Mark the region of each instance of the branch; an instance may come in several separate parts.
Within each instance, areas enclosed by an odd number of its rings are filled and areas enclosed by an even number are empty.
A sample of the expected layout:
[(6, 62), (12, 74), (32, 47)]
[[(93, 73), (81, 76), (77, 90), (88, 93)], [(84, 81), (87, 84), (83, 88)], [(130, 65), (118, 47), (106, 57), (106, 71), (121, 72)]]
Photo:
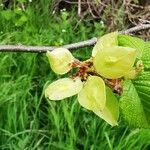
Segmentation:
[[(39, 53), (43, 53), (45, 52), (54, 50), (54, 49), (58, 47), (54, 46), (33, 46), (17, 45), (0, 45), (0, 52), (28, 52), (32, 53), (30, 52)], [(94, 38), (87, 40), (79, 42), (66, 45), (62, 46), (60, 46), (66, 48), (70, 50), (75, 49), (86, 47), (94, 45), (97, 42), (97, 38), (95, 36)], [(135, 27), (125, 30), (118, 32), (121, 34), (127, 34), (139, 31), (141, 30), (150, 29), (150, 24), (141, 24), (143, 25), (139, 25)]]
[(139, 31), (141, 30), (150, 29), (150, 24), (142, 24), (137, 26), (136, 26), (128, 29), (124, 31), (121, 31), (120, 34), (127, 34)]

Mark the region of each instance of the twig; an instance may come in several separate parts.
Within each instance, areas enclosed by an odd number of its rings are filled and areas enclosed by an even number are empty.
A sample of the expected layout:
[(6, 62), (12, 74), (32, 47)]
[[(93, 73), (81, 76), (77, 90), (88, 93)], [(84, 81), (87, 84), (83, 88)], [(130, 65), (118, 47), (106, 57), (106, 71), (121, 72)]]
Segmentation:
[[(68, 0), (61, 0), (64, 2), (71, 4), (77, 4), (79, 3), (74, 1), (74, 2)], [(87, 4), (87, 2), (79, 2), (82, 4)], [(90, 2), (90, 3), (94, 4), (98, 4), (95, 2)]]
[(81, 0), (78, 0), (78, 16), (81, 17)]
[(145, 24), (143, 23), (147, 24), (146, 23), (150, 24), (150, 21), (148, 20), (143, 19), (139, 19), (140, 23)]
[[(6, 52), (30, 52), (43, 53), (45, 52), (54, 50), (54, 49), (58, 47), (56, 46), (33, 46), (17, 45), (0, 45), (0, 53), (1, 51)], [(79, 42), (66, 45), (60, 47), (63, 47), (69, 49), (69, 50), (76, 49), (89, 46), (93, 45), (97, 42), (97, 38), (95, 36), (94, 38), (84, 41)]]
[(94, 19), (98, 18), (100, 17), (95, 16), (92, 11), (91, 6), (89, 1), (87, 0), (87, 2), (90, 14), (91, 14)]
[(132, 28), (130, 28), (124, 31), (121, 31), (120, 34), (127, 34), (139, 31), (141, 30), (150, 29), (150, 24), (143, 24), (136, 26)]
[[(33, 46), (17, 45), (0, 45), (0, 52), (28, 52), (32, 53), (30, 52), (39, 53), (43, 53), (45, 52), (54, 50), (54, 49), (58, 47), (54, 46)], [(70, 50), (86, 47), (94, 45), (97, 41), (97, 39), (95, 36), (94, 38), (87, 40), (79, 42), (66, 45), (62, 46), (60, 46), (66, 48)], [(143, 25), (139, 25), (135, 27), (122, 31), (118, 32), (121, 34), (127, 34), (135, 32), (146, 29), (150, 29), (150, 24), (141, 24)]]

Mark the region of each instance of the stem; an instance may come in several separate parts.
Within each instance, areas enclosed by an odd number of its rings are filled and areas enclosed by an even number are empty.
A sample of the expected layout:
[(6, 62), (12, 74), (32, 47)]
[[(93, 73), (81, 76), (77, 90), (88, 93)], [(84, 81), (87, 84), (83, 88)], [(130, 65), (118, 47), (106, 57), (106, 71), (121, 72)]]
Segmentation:
[[(48, 51), (51, 51), (59, 47), (53, 46), (33, 46), (17, 45), (0, 45), (0, 52), (27, 52), (32, 53), (30, 52), (39, 53), (44, 53)], [(97, 38), (95, 36), (94, 38), (87, 40), (79, 42), (66, 45), (60, 46), (61, 47), (66, 48), (70, 50), (81, 48), (85, 47), (92, 46), (97, 42)], [(150, 24), (142, 24), (119, 32), (121, 34), (127, 34), (139, 31), (141, 30), (150, 29)]]

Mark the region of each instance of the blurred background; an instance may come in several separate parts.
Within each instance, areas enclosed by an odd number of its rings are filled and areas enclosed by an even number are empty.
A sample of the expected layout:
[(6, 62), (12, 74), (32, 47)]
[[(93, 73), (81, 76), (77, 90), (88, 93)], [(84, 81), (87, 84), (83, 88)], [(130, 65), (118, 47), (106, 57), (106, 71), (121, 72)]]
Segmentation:
[[(23, 53), (11, 53), (1, 52), (0, 55), (0, 149), (13, 150), (88, 150), (146, 150), (150, 149), (150, 130), (146, 129), (136, 129), (130, 126), (120, 118), (119, 126), (113, 128), (91, 112), (81, 107), (78, 103), (75, 96), (59, 102), (47, 101), (44, 96), (43, 92), (46, 84), (61, 77), (52, 72), (50, 68), (45, 54)], [(144, 23), (150, 23), (150, 0), (0, 0), (0, 44), (14, 44), (37, 45), (50, 45), (59, 46), (88, 39), (94, 37), (99, 37), (106, 33), (118, 30), (122, 30)], [(88, 47), (73, 51), (73, 55), (79, 59), (84, 60), (90, 58), (92, 47)], [(150, 40), (150, 30), (145, 30), (133, 34), (146, 40)]]

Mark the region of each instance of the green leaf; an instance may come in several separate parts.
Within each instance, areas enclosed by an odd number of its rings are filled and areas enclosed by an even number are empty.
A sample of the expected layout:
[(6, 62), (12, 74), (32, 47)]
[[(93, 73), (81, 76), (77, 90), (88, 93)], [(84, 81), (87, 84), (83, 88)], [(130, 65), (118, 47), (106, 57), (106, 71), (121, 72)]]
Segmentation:
[(106, 103), (105, 108), (101, 111), (94, 111), (95, 114), (99, 116), (99, 117), (103, 119), (112, 126), (114, 126), (118, 125), (117, 120), (118, 122), (119, 114), (119, 104), (117, 99), (111, 89), (107, 87), (106, 90)]
[(145, 44), (144, 40), (143, 40), (139, 38), (134, 37), (126, 35), (118, 35), (118, 44), (119, 46), (130, 47), (136, 49), (138, 52), (137, 57), (140, 58), (142, 57), (142, 54)]
[(28, 21), (28, 19), (26, 15), (22, 15), (16, 22), (15, 25), (17, 26), (21, 26)]
[(150, 42), (145, 42), (145, 44), (143, 52), (142, 59), (144, 66), (144, 70), (146, 71), (150, 71)]
[(1, 13), (2, 17), (3, 17), (8, 21), (12, 19), (13, 19), (14, 14), (12, 10), (8, 9), (9, 10), (2, 10)]
[(120, 107), (121, 107), (124, 118), (132, 125), (136, 127), (150, 128), (150, 42), (145, 42), (145, 47), (144, 45), (143, 51), (142, 60), (144, 64), (144, 70), (136, 79), (131, 82), (132, 81), (125, 81), (124, 86), (123, 94), (120, 100)]
[(120, 105), (123, 116), (127, 122), (131, 125), (135, 127), (141, 127), (146, 128), (148, 127), (148, 123), (144, 110), (141, 100), (142, 97), (140, 97), (139, 92), (134, 85), (130, 80), (128, 80), (124, 82), (123, 94), (120, 100)]
[(45, 97), (47, 97), (51, 100), (61, 100), (68, 97), (72, 96), (80, 92), (83, 86), (83, 84), (80, 78), (77, 78), (73, 80), (74, 79), (68, 78), (63, 78), (61, 79), (60, 79), (52, 83), (46, 88), (45, 93)]

